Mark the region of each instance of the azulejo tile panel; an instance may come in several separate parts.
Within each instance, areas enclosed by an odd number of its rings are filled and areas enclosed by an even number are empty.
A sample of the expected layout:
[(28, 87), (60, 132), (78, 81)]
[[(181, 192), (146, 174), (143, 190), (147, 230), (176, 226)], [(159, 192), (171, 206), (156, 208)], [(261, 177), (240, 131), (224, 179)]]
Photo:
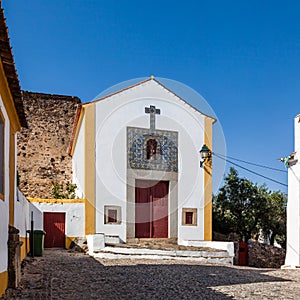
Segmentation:
[[(155, 130), (143, 128), (131, 127), (127, 127), (127, 160), (128, 168), (134, 169), (138, 169), (162, 171), (169, 171), (178, 172), (178, 132), (173, 131), (161, 130)], [(154, 139), (156, 141), (157, 149), (155, 149), (155, 153), (149, 159), (149, 153), (147, 159), (147, 142)]]

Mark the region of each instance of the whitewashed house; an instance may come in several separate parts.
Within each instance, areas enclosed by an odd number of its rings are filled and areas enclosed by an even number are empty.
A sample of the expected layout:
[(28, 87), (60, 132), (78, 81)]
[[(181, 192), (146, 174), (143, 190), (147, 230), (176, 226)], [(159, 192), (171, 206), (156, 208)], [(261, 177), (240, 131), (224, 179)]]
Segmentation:
[(300, 267), (300, 115), (295, 117), (294, 124), (294, 148), (295, 152), (291, 154), (287, 162), (288, 170), (288, 193), (287, 216), (287, 249), (285, 263), (285, 267), (292, 267), (290, 268)]
[[(17, 229), (21, 229), (19, 226), (22, 220), (26, 219), (26, 212), (22, 211), (18, 205), (17, 189), (16, 152), (16, 146), (17, 134), (20, 130), (22, 126), (26, 127), (27, 123), (24, 113), (22, 99), (18, 77), (16, 71), (6, 24), (3, 10), (0, 3), (0, 96), (0, 297), (4, 292), (8, 285), (9, 281), (17, 283), (18, 279), (14, 280), (14, 271), (9, 264), (10, 258), (13, 254), (8, 245), (9, 239), (9, 227), (17, 233)], [(26, 253), (26, 234), (23, 230), (21, 234), (20, 242), (23, 242), (20, 250), (20, 254), (16, 254), (19, 261), (25, 257)], [(16, 220), (17, 216), (22, 219)]]
[(79, 106), (70, 147), (70, 155), (72, 156), (73, 178), (78, 187), (77, 196), (85, 199), (85, 235), (103, 233), (107, 236), (116, 236), (122, 243), (132, 238), (177, 238), (180, 245), (190, 241), (212, 241), (212, 176), (210, 159), (206, 160), (201, 168), (199, 164), (201, 160), (199, 151), (205, 143), (212, 151), (212, 125), (217, 120), (202, 113), (190, 105), (187, 99), (182, 99), (151, 76), (146, 80), (102, 98)]

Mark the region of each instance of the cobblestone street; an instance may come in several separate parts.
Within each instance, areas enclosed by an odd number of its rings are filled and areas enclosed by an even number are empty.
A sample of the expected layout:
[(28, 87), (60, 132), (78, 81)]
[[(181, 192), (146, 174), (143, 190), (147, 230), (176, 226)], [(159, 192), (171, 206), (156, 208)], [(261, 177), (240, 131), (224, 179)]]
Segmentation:
[(211, 265), (194, 262), (155, 260), (140, 260), (120, 259), (108, 260), (100, 259), (96, 260), (84, 254), (65, 250), (45, 250), (44, 257), (27, 258), (20, 287), (16, 290), (9, 290), (4, 299), (300, 299), (300, 270), (253, 269), (254, 268), (219, 265)]

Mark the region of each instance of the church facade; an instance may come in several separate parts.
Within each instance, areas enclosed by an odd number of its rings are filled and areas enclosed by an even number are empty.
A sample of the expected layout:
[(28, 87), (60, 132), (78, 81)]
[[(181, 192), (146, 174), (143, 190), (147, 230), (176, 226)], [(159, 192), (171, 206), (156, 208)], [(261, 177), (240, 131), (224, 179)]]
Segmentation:
[(212, 237), (212, 178), (211, 161), (207, 160), (200, 168), (201, 157), (199, 151), (205, 143), (212, 151), (212, 125), (217, 120), (200, 112), (157, 80), (152, 77), (151, 78), (92, 102), (79, 105), (77, 112), (69, 153), (72, 157), (73, 181), (77, 186), (77, 197), (85, 199), (85, 235), (103, 233), (108, 236), (117, 236), (122, 243), (134, 238), (177, 238), (179, 244), (189, 241), (210, 241)]

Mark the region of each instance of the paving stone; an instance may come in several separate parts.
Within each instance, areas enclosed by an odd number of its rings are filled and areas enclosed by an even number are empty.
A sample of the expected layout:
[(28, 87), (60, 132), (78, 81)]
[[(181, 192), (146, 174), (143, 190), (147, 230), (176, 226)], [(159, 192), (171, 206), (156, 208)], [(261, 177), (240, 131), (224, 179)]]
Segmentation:
[(86, 254), (56, 249), (54, 250), (45, 250), (43, 257), (27, 258), (24, 264), (22, 280), (19, 288), (9, 290), (3, 299), (174, 299), (296, 299), (300, 299), (300, 270), (260, 269), (227, 265), (213, 265), (190, 261), (160, 260), (130, 259), (93, 259)]

